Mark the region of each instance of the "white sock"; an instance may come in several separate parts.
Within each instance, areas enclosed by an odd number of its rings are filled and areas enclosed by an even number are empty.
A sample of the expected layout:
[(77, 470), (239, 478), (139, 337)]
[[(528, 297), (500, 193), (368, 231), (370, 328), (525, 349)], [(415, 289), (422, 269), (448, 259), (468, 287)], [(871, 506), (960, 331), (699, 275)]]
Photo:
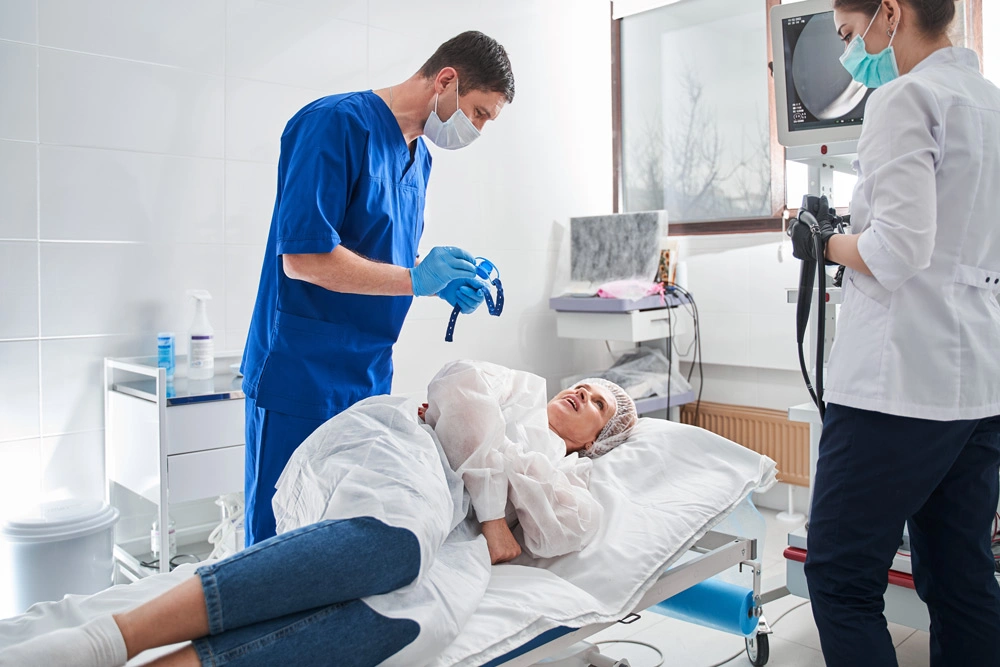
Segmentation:
[(88, 622), (80, 627), (62, 629), (42, 635), (0, 651), (0, 667), (48, 667), (54, 665), (66, 667), (123, 667), (127, 661), (127, 652), (123, 637), (113, 617), (109, 615)]

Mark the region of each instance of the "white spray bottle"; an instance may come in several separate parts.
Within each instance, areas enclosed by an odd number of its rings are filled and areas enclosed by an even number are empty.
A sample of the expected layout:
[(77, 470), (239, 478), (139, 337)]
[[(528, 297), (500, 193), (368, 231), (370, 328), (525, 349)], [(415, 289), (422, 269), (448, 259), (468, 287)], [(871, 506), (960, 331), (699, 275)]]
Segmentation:
[(200, 380), (211, 379), (214, 375), (214, 331), (208, 320), (206, 310), (206, 301), (212, 298), (209, 291), (193, 289), (186, 291), (187, 295), (195, 299), (196, 307), (194, 319), (189, 331), (189, 363), (188, 378), (194, 380)]

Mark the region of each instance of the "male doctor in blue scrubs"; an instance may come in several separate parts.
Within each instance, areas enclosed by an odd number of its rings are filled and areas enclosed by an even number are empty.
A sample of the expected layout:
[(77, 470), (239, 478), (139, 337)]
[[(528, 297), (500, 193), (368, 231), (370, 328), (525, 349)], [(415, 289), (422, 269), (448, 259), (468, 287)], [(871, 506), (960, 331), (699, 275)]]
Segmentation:
[(469, 313), (483, 301), (483, 285), (475, 276), (474, 256), (456, 247), (435, 247), (421, 261), (417, 257), (431, 158), (421, 136), (448, 150), (467, 146), (514, 96), (514, 81), (507, 53), (494, 39), (472, 30), (443, 43), (419, 71), (403, 83), (385, 89), (328, 96), (303, 107), (287, 124), (281, 139), (277, 193), (258, 293), (242, 364), (246, 409), (245, 533), (247, 547), (276, 534), (271, 502), (278, 478), (296, 447), (321, 424), (361, 399), (390, 392), (393, 369), (391, 354), (413, 296), (437, 296)]

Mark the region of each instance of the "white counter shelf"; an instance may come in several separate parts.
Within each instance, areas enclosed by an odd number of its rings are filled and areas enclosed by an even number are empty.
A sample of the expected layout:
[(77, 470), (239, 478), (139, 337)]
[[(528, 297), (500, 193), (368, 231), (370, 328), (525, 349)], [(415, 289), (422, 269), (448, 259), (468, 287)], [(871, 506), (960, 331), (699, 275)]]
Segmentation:
[[(167, 525), (169, 504), (213, 497), (243, 490), (245, 458), (244, 412), (245, 402), (239, 379), (228, 368), (240, 356), (223, 354), (215, 358), (216, 376), (210, 380), (194, 381), (179, 375), (173, 383), (167, 383), (165, 369), (157, 368), (155, 357), (105, 359), (105, 460), (109, 503), (113, 500), (112, 485), (119, 485), (154, 503), (160, 525)], [(136, 564), (146, 556), (116, 544), (115, 551), (120, 565), (131, 579), (149, 574)], [(178, 369), (186, 368), (184, 357), (178, 357)], [(168, 571), (169, 563), (161, 563), (160, 571)]]

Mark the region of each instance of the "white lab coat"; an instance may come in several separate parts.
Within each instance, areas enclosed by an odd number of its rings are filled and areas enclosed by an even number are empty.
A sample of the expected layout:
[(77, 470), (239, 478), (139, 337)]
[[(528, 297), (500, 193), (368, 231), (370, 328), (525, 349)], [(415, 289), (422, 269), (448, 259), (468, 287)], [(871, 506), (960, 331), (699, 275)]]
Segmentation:
[(597, 533), (604, 510), (588, 489), (592, 460), (573, 453), (567, 457), (565, 442), (548, 427), (545, 380), (538, 376), (485, 362), (457, 361), (445, 365), (428, 386), (428, 407), (425, 418), (436, 434), (453, 470), (461, 476), (480, 522), (506, 517), (510, 524), (516, 518), (523, 530), (524, 546), (535, 557), (552, 557), (581, 550)]
[(855, 168), (860, 176), (851, 201), (852, 225), (860, 235), (857, 248), (875, 277), (847, 269), (836, 340), (830, 357), (826, 401), (894, 415), (939, 420), (977, 419), (1000, 414), (1000, 219), (1000, 90), (980, 75), (976, 54), (963, 48), (947, 48), (934, 52), (909, 73), (877, 90), (869, 100)]

